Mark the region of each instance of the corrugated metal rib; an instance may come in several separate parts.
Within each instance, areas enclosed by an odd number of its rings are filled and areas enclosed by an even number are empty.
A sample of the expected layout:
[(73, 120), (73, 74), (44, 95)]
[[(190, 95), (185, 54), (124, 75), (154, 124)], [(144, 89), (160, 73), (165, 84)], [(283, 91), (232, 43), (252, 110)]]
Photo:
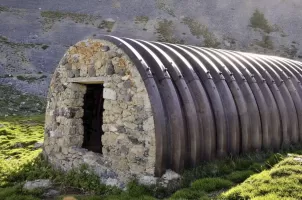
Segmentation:
[(168, 163), (168, 167), (176, 171), (181, 171), (184, 169), (186, 145), (186, 138), (185, 133), (188, 133), (187, 129), (192, 127), (186, 127), (183, 111), (183, 107), (180, 99), (172, 80), (171, 80), (168, 72), (161, 61), (149, 48), (137, 41), (129, 39), (122, 39), (139, 51), (143, 58), (147, 62), (151, 69), (151, 72), (154, 73), (154, 78), (159, 90), (163, 103), (167, 118), (167, 122), (168, 142), (168, 157), (169, 155)]
[(132, 59), (143, 79), (150, 97), (155, 123), (156, 151), (156, 175), (160, 176), (168, 167), (180, 173), (185, 167), (194, 167), (203, 161), (231, 154), (236, 154), (263, 149), (269, 149), (278, 150), (282, 145), (286, 146), (302, 141), (302, 62), (271, 56), (267, 56), (223, 50), (218, 50), (185, 45), (172, 44), (129, 39), (110, 36), (105, 36), (101, 39), (109, 40), (124, 50), (127, 55)]
[[(288, 124), (286, 132), (283, 132), (283, 140), (282, 144), (286, 146), (287, 146), (292, 143), (291, 142), (293, 138), (297, 135), (298, 131), (298, 123), (296, 109), (291, 95), (283, 80), (277, 72), (276, 69), (278, 67), (271, 62), (261, 56), (256, 55), (252, 55), (255, 59), (261, 63), (265, 68), (265, 72), (269, 74), (270, 74), (273, 79), (274, 83), (276, 83), (281, 95), (280, 94), (281, 97), (284, 101), (287, 114), (287, 124)], [(291, 82), (290, 79), (289, 82)], [(283, 115), (286, 116), (286, 114)]]

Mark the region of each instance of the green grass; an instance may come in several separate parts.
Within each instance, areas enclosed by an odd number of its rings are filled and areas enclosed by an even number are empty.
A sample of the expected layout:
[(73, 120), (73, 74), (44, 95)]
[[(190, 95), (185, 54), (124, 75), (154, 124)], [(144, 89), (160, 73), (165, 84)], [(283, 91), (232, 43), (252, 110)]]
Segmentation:
[(231, 181), (235, 183), (239, 183), (244, 181), (244, 180), (248, 178), (252, 175), (256, 173), (255, 172), (251, 170), (246, 170), (242, 171), (235, 171), (230, 174), (229, 174), (225, 176), (226, 179)]
[(20, 118), (21, 117), (0, 118), (0, 182), (0, 186), (6, 184), (8, 179), (11, 173), (19, 171), (22, 167), (24, 165), (33, 160), (41, 153), (40, 149), (33, 149), (35, 142), (43, 142), (43, 133), (44, 131), (43, 116), (37, 115), (39, 116), (35, 116)]
[(100, 182), (99, 177), (95, 174), (85, 165), (81, 166), (66, 173), (54, 169), (45, 161), (41, 155), (41, 149), (34, 149), (34, 143), (43, 141), (44, 129), (44, 115), (36, 115), (28, 117), (5, 117), (0, 118), (0, 200), (20, 200), (30, 200), (41, 199), (42, 191), (31, 191), (31, 192), (22, 190), (22, 186), (24, 182), (39, 179), (51, 179), (58, 189), (67, 188), (71, 188), (81, 192), (82, 194), (75, 198), (80, 199), (105, 199), (144, 199), (146, 200), (155, 199), (148, 195), (152, 192), (145, 187), (139, 185), (135, 182), (130, 182), (127, 187), (128, 189), (124, 192), (117, 188), (106, 186)]
[(222, 189), (229, 188), (232, 186), (233, 186), (233, 182), (220, 178), (203, 178), (205, 179), (200, 179), (192, 183), (191, 188), (195, 190), (201, 190), (207, 192), (211, 192)]
[(290, 158), (286, 158), (282, 161), (269, 170), (266, 170), (258, 174), (253, 175), (249, 178), (243, 183), (223, 193), (221, 197), (225, 199), (288, 199), (302, 199), (302, 183), (302, 167), (301, 162), (295, 161), (293, 157), (288, 157)]
[(41, 190), (27, 191), (22, 190), (21, 184), (17, 186), (10, 187), (4, 188), (0, 188), (0, 199), (3, 200), (40, 200), (42, 196), (42, 192)]
[[(127, 184), (126, 190), (123, 191), (115, 187), (108, 187), (101, 183), (99, 177), (85, 165), (83, 165), (66, 173), (53, 168), (45, 161), (41, 155), (41, 149), (34, 149), (33, 146), (36, 142), (43, 140), (43, 135), (44, 115), (33, 115), (24, 117), (0, 117), (0, 200), (30, 200), (43, 199), (42, 195), (45, 191), (40, 190), (30, 191), (23, 190), (22, 186), (25, 181), (40, 179), (50, 179), (54, 183), (54, 187), (60, 191), (60, 196), (56, 199), (63, 199), (67, 196), (71, 196), (75, 199), (80, 200), (130, 200), (134, 199), (145, 200), (152, 200), (160, 198), (179, 199), (211, 199), (215, 198), (236, 199), (301, 199), (302, 195), (301, 191), (302, 187), (302, 164), (294, 160), (294, 157), (286, 157), (287, 152), (302, 153), (301, 146), (297, 146), (282, 150), (278, 153), (264, 152), (235, 157), (229, 157), (225, 159), (212, 161), (201, 165), (193, 169), (189, 169), (183, 174), (180, 187), (170, 188), (164, 188), (157, 185), (148, 187), (140, 185), (134, 180)], [(73, 195), (70, 191), (71, 187), (75, 192)], [(259, 174), (253, 174), (259, 172)]]
[(175, 200), (180, 199), (178, 200), (188, 199), (197, 200), (195, 199), (204, 200), (208, 200), (209, 198), (205, 192), (201, 190), (195, 190), (187, 188), (179, 190), (173, 194), (170, 198), (171, 200)]

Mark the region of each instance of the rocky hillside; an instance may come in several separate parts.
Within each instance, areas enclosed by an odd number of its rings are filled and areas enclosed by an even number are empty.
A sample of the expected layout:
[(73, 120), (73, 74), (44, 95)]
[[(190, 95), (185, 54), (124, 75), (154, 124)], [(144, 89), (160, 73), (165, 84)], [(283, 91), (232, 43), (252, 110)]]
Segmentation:
[(109, 34), (149, 40), (154, 40), (229, 49), (279, 55), (297, 59), (302, 59), (302, 47), (300, 43), (302, 39), (302, 2), (298, 0), (247, 0), (243, 1), (231, 0), (193, 0), (189, 1), (171, 0), (88, 0), (84, 1), (66, 0), (42, 0), (38, 1), (32, 0), (23, 1), (19, 0), (0, 0), (0, 85), (11, 85), (21, 91), (45, 97), (51, 75), (60, 59), (68, 47), (80, 40), (100, 34)]

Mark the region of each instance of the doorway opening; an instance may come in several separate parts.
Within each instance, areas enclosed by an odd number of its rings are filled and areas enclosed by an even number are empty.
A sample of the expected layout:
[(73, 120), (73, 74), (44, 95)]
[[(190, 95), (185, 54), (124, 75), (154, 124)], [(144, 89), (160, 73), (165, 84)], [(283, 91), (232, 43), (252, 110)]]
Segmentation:
[(102, 129), (103, 117), (103, 106), (104, 102), (103, 95), (103, 90), (104, 88), (102, 84), (90, 84), (85, 86), (87, 87), (86, 92), (84, 96), (84, 107), (83, 105), (84, 113), (83, 119), (84, 133), (84, 138), (82, 147), (91, 151), (98, 153), (102, 153), (102, 143), (101, 138), (104, 133)]

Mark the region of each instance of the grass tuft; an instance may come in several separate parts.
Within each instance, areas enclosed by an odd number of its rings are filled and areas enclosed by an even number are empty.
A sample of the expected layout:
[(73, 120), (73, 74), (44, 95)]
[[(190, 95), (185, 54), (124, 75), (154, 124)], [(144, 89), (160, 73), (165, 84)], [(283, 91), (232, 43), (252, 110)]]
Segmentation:
[(274, 154), (273, 154), (266, 160), (266, 164), (268, 167), (272, 167), (279, 162), (284, 159), (284, 156), (282, 154), (278, 153)]
[(246, 170), (244, 171), (235, 171), (230, 174), (226, 175), (225, 177), (226, 179), (231, 181), (235, 183), (239, 183), (242, 182), (249, 177), (255, 173), (256, 172), (254, 172), (250, 170)]
[(170, 199), (173, 200), (180, 199), (178, 200), (185, 199), (192, 199), (196, 200), (197, 199), (201, 200), (205, 200), (209, 199), (207, 195), (204, 191), (193, 190), (188, 188), (183, 189), (179, 190), (172, 195)]
[(210, 192), (222, 189), (230, 188), (233, 184), (231, 181), (220, 178), (203, 178), (205, 179), (200, 179), (192, 183), (192, 184), (191, 188), (195, 190), (201, 190), (206, 192)]

